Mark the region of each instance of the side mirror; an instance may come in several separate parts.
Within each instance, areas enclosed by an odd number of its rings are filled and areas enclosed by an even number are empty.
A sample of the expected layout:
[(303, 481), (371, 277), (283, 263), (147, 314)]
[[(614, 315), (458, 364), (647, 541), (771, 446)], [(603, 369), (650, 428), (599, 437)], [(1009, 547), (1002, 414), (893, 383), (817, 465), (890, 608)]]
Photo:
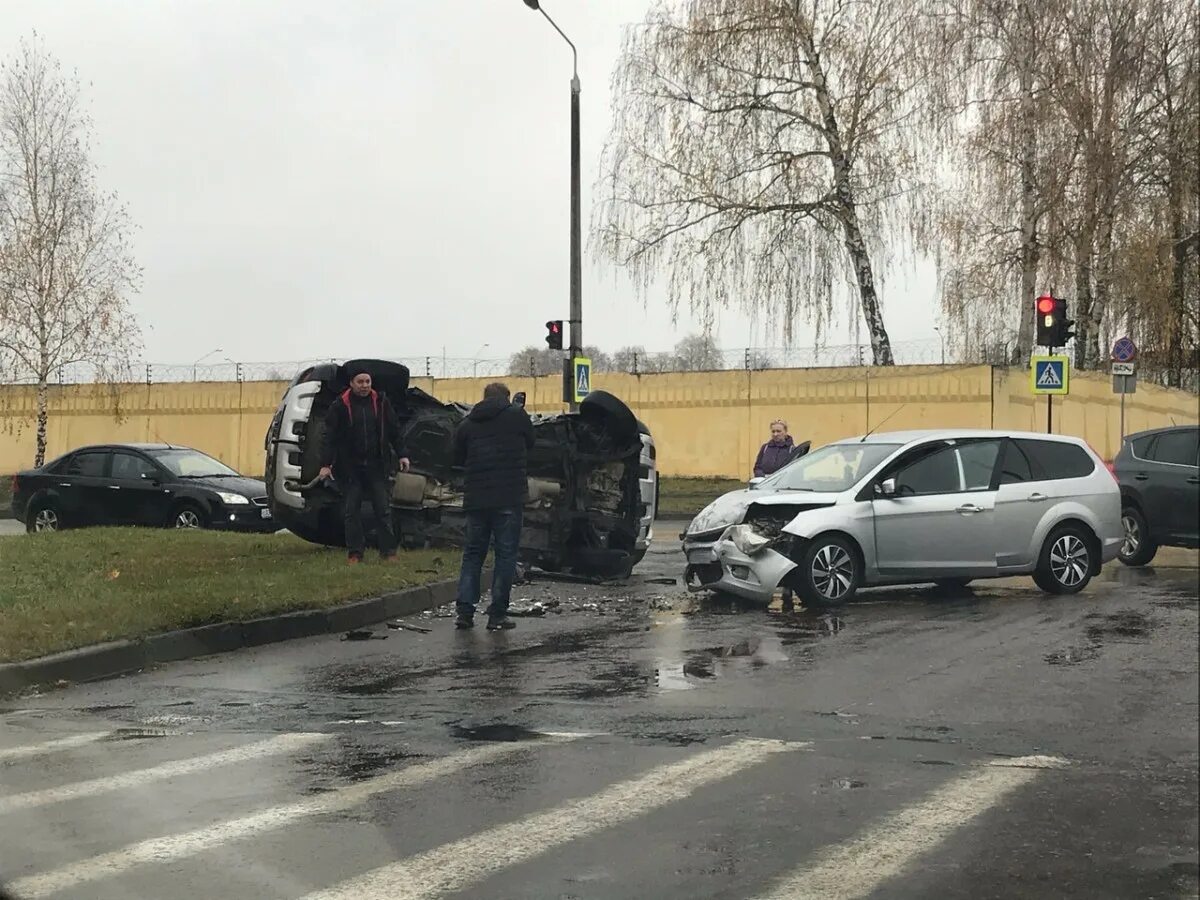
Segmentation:
[(762, 477), (755, 477), (749, 480), (748, 485), (749, 489), (754, 489), (758, 485), (762, 483), (765, 479)]
[(524, 408), (526, 404), (526, 392), (522, 391), (515, 394), (512, 401), (517, 406)]
[(890, 498), (895, 497), (896, 493), (896, 486), (894, 478), (888, 478), (875, 486), (875, 495)]

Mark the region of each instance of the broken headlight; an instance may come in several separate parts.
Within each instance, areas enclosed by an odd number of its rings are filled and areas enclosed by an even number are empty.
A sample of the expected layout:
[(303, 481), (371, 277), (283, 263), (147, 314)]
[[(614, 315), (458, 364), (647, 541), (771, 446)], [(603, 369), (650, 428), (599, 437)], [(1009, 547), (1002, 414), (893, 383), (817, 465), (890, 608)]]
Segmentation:
[(771, 536), (761, 533), (753, 524), (742, 524), (733, 527), (727, 532), (726, 537), (740, 552), (746, 555), (752, 555), (762, 550), (771, 540)]

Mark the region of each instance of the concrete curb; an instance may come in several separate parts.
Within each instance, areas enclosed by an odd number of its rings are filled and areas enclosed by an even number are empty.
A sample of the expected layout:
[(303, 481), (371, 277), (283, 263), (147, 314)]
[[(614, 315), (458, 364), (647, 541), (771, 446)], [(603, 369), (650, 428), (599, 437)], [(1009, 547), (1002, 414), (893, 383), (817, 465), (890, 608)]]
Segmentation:
[[(65, 682), (89, 682), (134, 673), (150, 666), (301, 638), (348, 631), (445, 605), (455, 600), (457, 580), (417, 586), (400, 591), (321, 610), (302, 610), (239, 622), (224, 622), (152, 635), (142, 639), (116, 641), (62, 652), (30, 660), (0, 665), (0, 697), (35, 687)], [(491, 571), (486, 571), (482, 580), (483, 588), (490, 587)]]

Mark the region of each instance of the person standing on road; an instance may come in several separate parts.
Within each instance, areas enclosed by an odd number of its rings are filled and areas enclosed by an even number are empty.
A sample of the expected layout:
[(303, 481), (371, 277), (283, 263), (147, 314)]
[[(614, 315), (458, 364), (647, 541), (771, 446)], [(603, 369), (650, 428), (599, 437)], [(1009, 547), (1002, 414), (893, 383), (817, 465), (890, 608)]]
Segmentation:
[(320, 478), (335, 476), (342, 490), (344, 502), (345, 532), (349, 563), (361, 563), (365, 550), (365, 537), (361, 509), (364, 496), (370, 501), (377, 522), (378, 546), (382, 558), (389, 561), (395, 558), (397, 541), (392, 526), (389, 484), (397, 471), (409, 471), (409, 461), (403, 449), (398, 417), (388, 398), (373, 389), (371, 374), (361, 371), (352, 374), (349, 388), (334, 401), (325, 415)]
[(495, 564), (487, 629), (491, 631), (512, 629), (515, 625), (507, 614), (512, 584), (515, 576), (527, 486), (527, 455), (534, 442), (532, 423), (522, 406), (512, 403), (508, 386), (493, 382), (485, 387), (482, 401), (474, 406), (458, 428), (454, 440), (454, 463), (465, 468), (465, 494), (466, 536), (458, 588), (456, 628), (465, 629), (473, 627), (476, 604), (479, 598), (482, 566), (490, 545), (494, 543)]
[(781, 468), (790, 460), (794, 445), (794, 440), (788, 432), (787, 423), (781, 419), (777, 419), (770, 424), (770, 439), (761, 446), (755, 461), (753, 472), (754, 477), (762, 478), (773, 474)]

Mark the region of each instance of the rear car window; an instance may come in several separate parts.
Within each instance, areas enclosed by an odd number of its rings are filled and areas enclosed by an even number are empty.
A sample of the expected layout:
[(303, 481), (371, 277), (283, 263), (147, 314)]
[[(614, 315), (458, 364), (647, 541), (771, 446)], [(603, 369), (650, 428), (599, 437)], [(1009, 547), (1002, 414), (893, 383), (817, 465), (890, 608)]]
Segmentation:
[(1000, 450), (1000, 442), (996, 440), (988, 440), (967, 443), (959, 446), (958, 450), (962, 466), (965, 491), (988, 490), (990, 487), (997, 457)]
[(1149, 453), (1150, 447), (1156, 436), (1152, 434), (1135, 439), (1131, 441), (1132, 449), (1134, 456), (1141, 459), (1146, 460), (1150, 459)]
[(1006, 442), (999, 480), (1000, 485), (1028, 482), (1034, 480), (1032, 467), (1028, 458), (1025, 453), (1016, 442), (1011, 440)]
[(1197, 466), (1198, 439), (1200, 435), (1200, 430), (1190, 430), (1185, 430), (1160, 433), (1150, 450), (1150, 457), (1153, 461), (1178, 465)]
[(79, 453), (72, 457), (66, 468), (66, 475), (86, 477), (100, 477), (104, 475), (105, 464), (107, 453), (101, 452)]
[(1084, 449), (1073, 443), (1024, 439), (1015, 441), (1029, 459), (1034, 471), (1034, 480), (1055, 480), (1085, 477), (1093, 473), (1095, 469), (1095, 462)]
[(156, 472), (155, 467), (147, 460), (141, 456), (129, 453), (118, 452), (114, 454), (112, 468), (112, 477), (116, 479), (140, 479), (142, 475), (153, 476)]

